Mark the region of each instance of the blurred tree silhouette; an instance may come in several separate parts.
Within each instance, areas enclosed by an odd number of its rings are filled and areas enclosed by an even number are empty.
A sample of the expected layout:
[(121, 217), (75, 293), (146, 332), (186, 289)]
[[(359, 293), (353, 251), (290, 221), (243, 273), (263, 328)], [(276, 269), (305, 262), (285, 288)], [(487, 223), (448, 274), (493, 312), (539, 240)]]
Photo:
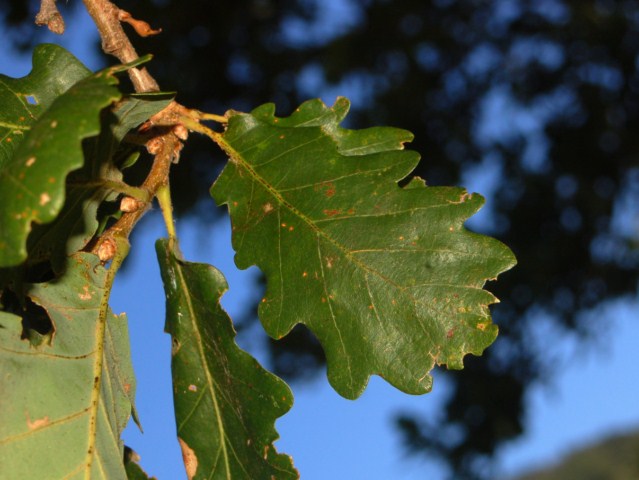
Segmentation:
[[(436, 0), (428, 3), (421, 0), (243, 0), (232, 2), (153, 0), (122, 0), (118, 5), (164, 31), (160, 36), (134, 40), (140, 53), (154, 53), (150, 69), (164, 90), (178, 90), (178, 100), (185, 105), (219, 113), (230, 107), (245, 111), (270, 100), (276, 103), (280, 114), (287, 114), (299, 101), (317, 95), (346, 94), (354, 101), (350, 126), (391, 125), (409, 129), (417, 135), (412, 147), (425, 155), (416, 173), (432, 184), (473, 184), (481, 177), (488, 213), (470, 226), (498, 237), (514, 250), (520, 264), (492, 288), (503, 303), (492, 310), (501, 332), (498, 341), (481, 358), (467, 357), (464, 371), (448, 373), (452, 390), (443, 416), (436, 421), (410, 413), (398, 414), (397, 421), (410, 451), (443, 457), (455, 478), (490, 478), (490, 458), (498, 446), (522, 433), (526, 389), (551, 375), (552, 345), (565, 331), (587, 337), (593, 326), (584, 313), (607, 299), (633, 293), (637, 282), (639, 214), (635, 201), (639, 193), (638, 145), (639, 141), (639, 2), (635, 0)], [(210, 151), (201, 150), (197, 141), (190, 144), (175, 172), (176, 202), (182, 212), (192, 211), (205, 196), (214, 176)], [(323, 362), (321, 350), (305, 330), (300, 329), (270, 350), (274, 367), (288, 379), (299, 377)], [(0, 6), (17, 46), (35, 42), (30, 23), (38, 4), (16, 0), (0, 0)]]
[(635, 431), (630, 433), (621, 434), (604, 439), (595, 444), (588, 445), (570, 454), (556, 465), (516, 477), (512, 480), (562, 480), (566, 479), (597, 480), (601, 479), (610, 480), (626, 480), (639, 477), (639, 463), (636, 456), (639, 451), (639, 433)]

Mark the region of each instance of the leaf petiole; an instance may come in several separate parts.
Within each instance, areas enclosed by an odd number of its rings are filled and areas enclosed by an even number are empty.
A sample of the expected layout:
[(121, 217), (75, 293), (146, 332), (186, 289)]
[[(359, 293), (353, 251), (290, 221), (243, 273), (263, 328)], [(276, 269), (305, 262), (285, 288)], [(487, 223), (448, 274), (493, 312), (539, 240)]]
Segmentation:
[(198, 120), (204, 120), (204, 121), (208, 120), (213, 121), (224, 124), (228, 123), (228, 119), (226, 116), (209, 113), (203, 112), (196, 110), (189, 111), (194, 114), (195, 118)]
[(165, 184), (158, 188), (156, 195), (160, 206), (167, 230), (172, 249), (177, 239), (174, 220), (172, 213), (173, 209), (171, 199), (169, 186)]
[[(192, 117), (188, 116), (181, 116), (179, 120), (181, 124), (190, 130), (196, 132), (200, 133), (207, 136), (216, 143), (220, 143), (219, 142), (221, 138), (221, 134), (200, 123)], [(221, 118), (225, 118), (225, 122), (226, 120), (225, 116)]]

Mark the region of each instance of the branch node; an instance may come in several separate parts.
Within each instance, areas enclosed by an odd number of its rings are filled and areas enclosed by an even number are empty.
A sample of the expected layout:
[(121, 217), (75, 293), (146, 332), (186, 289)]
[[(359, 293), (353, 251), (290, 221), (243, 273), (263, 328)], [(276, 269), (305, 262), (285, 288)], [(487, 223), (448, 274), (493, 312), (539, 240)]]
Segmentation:
[(58, 10), (54, 0), (41, 0), (40, 10), (35, 17), (35, 25), (47, 26), (50, 31), (59, 35), (63, 34), (65, 30), (65, 23), (63, 18)]

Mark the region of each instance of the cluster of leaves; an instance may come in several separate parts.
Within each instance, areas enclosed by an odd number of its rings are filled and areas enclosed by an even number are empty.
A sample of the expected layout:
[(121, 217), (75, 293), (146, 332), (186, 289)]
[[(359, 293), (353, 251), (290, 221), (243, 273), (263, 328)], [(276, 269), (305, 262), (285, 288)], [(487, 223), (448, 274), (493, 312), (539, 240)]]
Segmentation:
[[(639, 120), (639, 68), (636, 61), (639, 9), (636, 0), (517, 0), (497, 2), (346, 0), (331, 2), (307, 0), (263, 0), (217, 5), (216, 15), (207, 15), (208, 1), (193, 0), (187, 10), (180, 1), (122, 0), (122, 6), (143, 14), (153, 25), (172, 25), (159, 37), (135, 40), (140, 51), (154, 51), (153, 72), (164, 87), (179, 86), (181, 98), (193, 105), (221, 106), (231, 98), (234, 106), (255, 105), (274, 98), (280, 107), (291, 108), (309, 93), (330, 95), (337, 91), (353, 97), (354, 110), (349, 116), (350, 126), (377, 124), (401, 125), (418, 134), (413, 146), (429, 155), (415, 170), (433, 185), (465, 184), (473, 172), (492, 182), (489, 221), (474, 225), (516, 249), (519, 266), (491, 288), (502, 302), (496, 313), (501, 339), (480, 358), (470, 357), (463, 370), (447, 374), (450, 390), (444, 415), (407, 412), (398, 421), (410, 451), (440, 455), (458, 478), (492, 478), (486, 462), (501, 444), (522, 434), (527, 405), (526, 392), (531, 385), (552, 380), (559, 368), (553, 350), (560, 342), (532, 342), (542, 321), (561, 335), (593, 333), (598, 340), (606, 319), (599, 315), (593, 325), (587, 311), (611, 298), (635, 294), (639, 259), (636, 229), (631, 223), (615, 221), (616, 211), (639, 193), (637, 161)], [(271, 362), (287, 380), (308, 375), (308, 365), (321, 365), (321, 351), (298, 329), (281, 342), (271, 344)], [(197, 162), (181, 164), (175, 173), (188, 180), (189, 190), (175, 200), (179, 209), (192, 209), (202, 168)], [(454, 429), (456, 441), (442, 441), (439, 431)]]
[[(329, 381), (347, 399), (359, 396), (374, 373), (406, 392), (423, 394), (431, 389), (430, 371), (436, 364), (461, 369), (466, 353), (479, 355), (497, 336), (488, 307), (497, 300), (482, 286), (515, 263), (512, 253), (499, 241), (467, 231), (462, 224), (482, 206), (483, 198), (454, 187), (427, 187), (420, 178), (407, 179), (420, 157), (402, 148), (413, 136), (406, 131), (383, 127), (349, 131), (339, 126), (348, 112), (349, 102), (340, 98), (331, 109), (318, 100), (303, 103), (290, 117), (276, 118), (272, 104), (261, 106), (249, 114), (227, 111), (222, 134), (201, 126), (230, 158), (210, 192), (218, 204), (227, 204), (233, 224), (233, 243), (239, 268), (258, 265), (267, 277), (267, 290), (258, 311), (268, 334), (279, 339), (301, 322), (317, 336), (327, 356)], [(107, 303), (116, 273), (128, 250), (127, 238), (117, 238), (115, 257), (102, 259), (91, 251), (116, 218), (128, 214), (118, 209), (120, 195), (144, 195), (127, 183), (126, 170), (139, 156), (127, 135), (172, 101), (164, 94), (126, 95), (118, 87), (118, 75), (135, 65), (112, 67), (93, 75), (65, 50), (49, 44), (35, 49), (32, 72), (21, 80), (0, 76), (0, 358), (3, 368), (1, 387), (5, 393), (0, 420), (0, 459), (4, 470), (19, 478), (146, 478), (125, 452), (120, 435), (134, 409), (135, 382), (130, 361), (126, 317), (112, 313)], [(169, 220), (170, 239), (158, 240), (156, 247), (167, 298), (166, 331), (172, 335), (172, 365), (176, 421), (188, 478), (297, 478), (290, 457), (276, 452), (274, 421), (293, 404), (290, 389), (236, 345), (232, 322), (218, 303), (227, 286), (222, 274), (211, 266), (183, 260)], [(171, 206), (161, 200), (168, 220)]]

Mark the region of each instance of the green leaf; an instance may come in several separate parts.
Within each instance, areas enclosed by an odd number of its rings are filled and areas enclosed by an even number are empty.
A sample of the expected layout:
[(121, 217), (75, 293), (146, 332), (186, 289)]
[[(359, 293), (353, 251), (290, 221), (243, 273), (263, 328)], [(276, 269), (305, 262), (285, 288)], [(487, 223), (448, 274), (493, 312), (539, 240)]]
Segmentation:
[(167, 314), (166, 329), (172, 336), (172, 366), (175, 409), (179, 440), (189, 479), (296, 479), (298, 475), (287, 455), (277, 453), (273, 444), (278, 437), (274, 427), (275, 419), (289, 410), (292, 404), (292, 394), (285, 383), (261, 367), (256, 360), (239, 348), (235, 342), (235, 333), (230, 319), (220, 306), (219, 301), (228, 286), (220, 272), (211, 266), (183, 261), (175, 252), (168, 240), (158, 240), (156, 247), (167, 299)]
[(511, 251), (497, 240), (468, 232), (462, 224), (483, 205), (483, 198), (459, 188), (427, 187), (421, 179), (413, 179), (403, 189), (396, 183), (411, 173), (420, 158), (417, 153), (403, 150), (403, 144), (413, 138), (409, 131), (381, 127), (354, 131), (338, 127), (348, 111), (349, 102), (341, 97), (331, 109), (318, 100), (306, 102), (287, 118), (274, 117), (274, 105), (263, 105), (248, 115), (230, 111), (228, 127), (218, 141), (231, 159), (210, 191), (218, 204), (227, 204), (231, 216), (237, 267), (259, 266), (267, 277), (267, 290), (259, 309), (259, 317), (270, 336), (282, 338), (299, 322), (310, 327), (326, 351), (329, 381), (340, 394), (351, 399), (361, 394), (371, 374), (378, 374), (402, 391), (417, 394), (431, 390), (432, 379), (428, 373), (437, 364), (461, 369), (465, 353), (480, 355), (497, 335), (497, 327), (492, 324), (488, 306), (497, 300), (481, 287), (515, 264)]
[[(12, 266), (24, 261), (27, 255), (26, 240), (32, 222), (47, 223), (54, 219), (63, 206), (65, 197), (64, 181), (68, 173), (83, 166), (82, 139), (99, 134), (100, 129), (99, 112), (120, 97), (114, 72), (120, 71), (123, 67), (114, 67), (82, 79), (70, 86), (67, 78), (79, 79), (84, 75), (83, 68), (71, 56), (52, 46), (42, 46), (34, 52), (33, 71), (26, 78), (16, 79), (0, 76), (0, 101), (2, 105), (0, 120), (2, 138), (1, 145), (11, 147), (0, 149), (0, 223), (3, 227), (0, 233), (0, 266)], [(38, 103), (31, 106), (29, 99)]]
[[(2, 394), (2, 407), (0, 411), (0, 463), (3, 472), (11, 472), (12, 478), (36, 479), (45, 478), (81, 479), (89, 472), (92, 479), (126, 479), (123, 462), (123, 446), (119, 438), (132, 412), (135, 383), (130, 358), (127, 322), (124, 315), (117, 316), (108, 311), (105, 303), (109, 292), (104, 289), (107, 273), (93, 254), (80, 253), (70, 257), (64, 276), (51, 282), (25, 286), (27, 295), (35, 305), (25, 311), (0, 312), (0, 390)], [(30, 330), (47, 323), (53, 328), (35, 343)], [(36, 319), (38, 308), (41, 318)]]

